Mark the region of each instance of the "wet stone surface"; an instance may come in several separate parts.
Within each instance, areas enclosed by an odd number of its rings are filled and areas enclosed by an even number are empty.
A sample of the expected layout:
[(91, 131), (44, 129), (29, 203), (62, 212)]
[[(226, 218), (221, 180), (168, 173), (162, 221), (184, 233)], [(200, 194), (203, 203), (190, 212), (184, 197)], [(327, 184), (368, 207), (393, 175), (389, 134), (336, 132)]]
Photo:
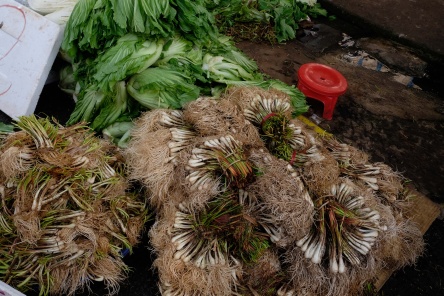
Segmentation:
[(423, 77), (426, 73), (428, 63), (412, 52), (410, 49), (395, 42), (381, 39), (361, 38), (356, 41), (356, 47), (367, 52), (382, 62), (390, 67), (393, 67), (409, 75), (416, 77)]

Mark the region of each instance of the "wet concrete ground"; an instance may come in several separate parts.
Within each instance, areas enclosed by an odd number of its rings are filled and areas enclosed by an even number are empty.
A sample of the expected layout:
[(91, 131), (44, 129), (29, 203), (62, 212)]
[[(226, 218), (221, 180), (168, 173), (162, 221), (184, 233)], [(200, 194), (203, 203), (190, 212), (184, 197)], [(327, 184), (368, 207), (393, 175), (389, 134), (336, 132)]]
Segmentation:
[(422, 51), (422, 55), (427, 55), (443, 61), (444, 55), (444, 37), (443, 24), (442, 20), (444, 16), (444, 0), (430, 0), (426, 1), (412, 0), (381, 0), (377, 1), (369, 0), (352, 1), (346, 0), (320, 0), (319, 3), (331, 13), (354, 24), (376, 32), (380, 35), (410, 46)]

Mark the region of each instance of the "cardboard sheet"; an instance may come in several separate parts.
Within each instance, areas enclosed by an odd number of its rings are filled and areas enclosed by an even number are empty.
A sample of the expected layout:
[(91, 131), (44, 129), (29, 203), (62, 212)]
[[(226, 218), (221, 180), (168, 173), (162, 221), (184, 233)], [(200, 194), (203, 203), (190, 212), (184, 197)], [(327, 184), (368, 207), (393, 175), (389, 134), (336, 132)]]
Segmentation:
[[(416, 222), (418, 225), (422, 234), (425, 234), (431, 225), (440, 214), (440, 209), (438, 205), (432, 201), (422, 194), (417, 191), (413, 188), (409, 188), (415, 197), (412, 201), (414, 204), (412, 208), (413, 210), (410, 214), (412, 221)], [(380, 290), (396, 269), (389, 267), (380, 271), (378, 277), (373, 284), (378, 291)]]

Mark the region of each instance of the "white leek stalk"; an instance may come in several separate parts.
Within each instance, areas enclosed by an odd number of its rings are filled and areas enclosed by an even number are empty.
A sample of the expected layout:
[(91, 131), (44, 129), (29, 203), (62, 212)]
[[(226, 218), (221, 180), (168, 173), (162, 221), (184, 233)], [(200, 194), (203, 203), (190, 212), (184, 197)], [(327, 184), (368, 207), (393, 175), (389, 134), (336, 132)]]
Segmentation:
[(72, 10), (75, 5), (79, 0), (28, 0), (29, 7), (35, 11), (43, 15), (44, 15), (58, 11), (65, 8), (70, 7), (72, 12)]
[(70, 6), (68, 6), (61, 9), (45, 15), (45, 17), (53, 22), (58, 24), (61, 25), (65, 25), (69, 19), (70, 16), (74, 8), (74, 5)]

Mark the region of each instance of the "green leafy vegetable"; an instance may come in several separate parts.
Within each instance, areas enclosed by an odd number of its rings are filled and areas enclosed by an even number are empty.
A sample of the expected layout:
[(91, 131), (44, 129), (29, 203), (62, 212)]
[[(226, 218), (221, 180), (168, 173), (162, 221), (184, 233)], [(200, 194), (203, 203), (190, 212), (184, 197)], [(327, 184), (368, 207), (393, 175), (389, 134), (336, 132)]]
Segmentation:
[(223, 56), (214, 56), (210, 54), (206, 54), (203, 59), (203, 69), (207, 76), (207, 78), (210, 78), (215, 81), (222, 83), (227, 80), (255, 80), (253, 75), (248, 67), (244, 68), (235, 61)]
[[(89, 27), (85, 26), (95, 6), (96, 0), (82, 0), (77, 3), (74, 9), (68, 22), (66, 28), (64, 32), (64, 38), (62, 44), (62, 48), (66, 53), (70, 57), (75, 57), (78, 55), (78, 51), (81, 50), (78, 45), (83, 38), (85, 38), (86, 31)], [(95, 49), (94, 44), (89, 44), (91, 45), (83, 49), (84, 50), (88, 51), (92, 48)]]
[(93, 77), (97, 82), (100, 89), (111, 89), (117, 81), (120, 81), (133, 74), (141, 72), (156, 62), (161, 55), (164, 42), (163, 40), (146, 40), (133, 34), (127, 34), (117, 40), (117, 44), (110, 48), (102, 55), (98, 57), (95, 63), (95, 73)]
[(61, 70), (59, 74), (59, 88), (63, 91), (69, 94), (74, 94), (77, 85), (77, 81), (74, 75), (74, 70), (72, 65), (68, 65)]
[(12, 133), (14, 130), (14, 126), (9, 124), (6, 124), (2, 122), (0, 122), (0, 134), (3, 133)]
[(200, 63), (202, 59), (202, 55), (201, 51), (197, 46), (193, 46), (193, 42), (189, 41), (178, 35), (174, 37), (167, 41), (163, 47), (161, 54), (159, 58), (154, 65), (156, 66), (163, 65), (167, 63), (172, 59), (176, 59), (182, 63), (191, 63), (195, 64)]
[(125, 121), (123, 122), (116, 122), (105, 128), (102, 132), (105, 138), (116, 144), (121, 148), (125, 148), (130, 137), (131, 130), (134, 126), (134, 122), (129, 122)]
[(215, 16), (222, 31), (226, 31), (231, 27), (238, 23), (246, 25), (250, 24), (253, 26), (256, 24), (269, 25), (274, 27), (274, 35), (278, 42), (283, 42), (295, 38), (298, 27), (298, 22), (309, 17), (326, 16), (327, 12), (314, 0), (245, 0), (205, 0), (206, 6)]
[(171, 3), (178, 11), (176, 27), (181, 29), (180, 30), (184, 36), (188, 36), (188, 39), (199, 41), (216, 41), (219, 34), (218, 30), (216, 26), (214, 16), (208, 11), (204, 5), (205, 4), (203, 0), (186, 1), (180, 0), (172, 0)]
[(157, 67), (155, 68), (149, 68), (138, 74), (131, 77), (127, 86), (128, 93), (143, 106), (150, 109), (159, 108), (170, 108), (175, 109), (183, 107), (187, 103), (198, 98), (200, 92), (198, 87), (194, 85), (192, 80), (186, 75), (180, 72), (166, 68)]
[(67, 123), (69, 125), (79, 122), (90, 122), (94, 118), (98, 111), (101, 107), (105, 97), (105, 94), (97, 88), (98, 87), (93, 85), (83, 90), (79, 94), (79, 98), (77, 102), (74, 110), (69, 119)]
[(164, 0), (80, 0), (73, 11), (65, 29), (65, 37), (61, 45), (62, 50), (76, 62), (81, 60), (86, 54), (94, 57), (102, 50), (114, 45), (119, 37), (129, 33), (139, 33), (155, 39), (171, 37), (179, 33), (186, 36), (190, 39), (204, 43), (216, 41), (219, 33), (215, 24), (214, 16), (202, 5), (204, 1)]
[[(227, 15), (236, 15), (241, 19), (279, 22), (282, 38), (292, 38), (293, 30), (299, 17), (300, 7), (308, 7), (307, 4), (296, 5), (294, 1), (283, 0), (261, 1), (197, 0), (193, 1), (177, 0), (79, 0), (67, 24), (61, 50), (73, 64), (62, 72), (61, 88), (77, 97), (76, 107), (67, 124), (72, 124), (82, 121), (88, 122), (95, 131), (100, 132), (118, 122), (130, 121), (139, 115), (142, 110), (157, 108), (179, 108), (202, 95), (215, 95), (223, 91), (230, 85), (259, 85), (266, 89), (273, 83), (260, 73), (256, 63), (235, 47), (230, 38), (219, 34), (215, 19), (217, 12)], [(281, 88), (291, 96), (298, 112), (306, 111), (305, 98), (296, 89), (274, 81), (274, 88)], [(207, 9), (210, 4), (214, 11)], [(128, 134), (121, 137), (128, 139)]]
[(95, 130), (101, 130), (106, 127), (113, 123), (126, 111), (128, 102), (128, 97), (126, 89), (126, 85), (125, 81), (121, 81), (116, 83), (114, 88), (114, 92), (112, 96), (108, 96), (106, 103), (92, 123), (91, 128)]

